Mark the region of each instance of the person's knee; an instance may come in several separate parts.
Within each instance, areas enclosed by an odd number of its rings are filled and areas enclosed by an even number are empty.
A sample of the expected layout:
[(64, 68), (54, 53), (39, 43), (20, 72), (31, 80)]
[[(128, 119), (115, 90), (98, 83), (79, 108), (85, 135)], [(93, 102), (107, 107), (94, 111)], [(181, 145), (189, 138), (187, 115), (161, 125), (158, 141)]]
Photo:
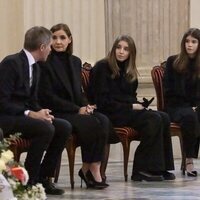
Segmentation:
[(62, 119), (56, 119), (53, 124), (54, 124), (55, 128), (56, 128), (56, 132), (60, 133), (58, 134), (62, 136), (63, 140), (64, 140), (68, 139), (71, 135), (72, 131), (72, 127), (71, 123), (66, 120)]
[(47, 141), (50, 141), (53, 137), (55, 132), (55, 128), (52, 124), (48, 122), (44, 122), (40, 127), (40, 134), (41, 132), (40, 137), (42, 138), (46, 138)]
[(191, 113), (186, 115), (182, 118), (181, 123), (181, 127), (184, 129), (192, 131), (194, 130), (196, 126), (199, 122), (198, 121), (198, 117), (197, 119), (196, 113)]
[(71, 136), (72, 131), (72, 127), (71, 123), (65, 120), (62, 120), (61, 124), (60, 122), (60, 129), (62, 133), (64, 139), (64, 136), (66, 140), (67, 139)]
[(165, 125), (170, 126), (170, 118), (168, 114), (164, 112), (161, 112), (159, 113), (161, 117), (164, 124)]
[(150, 113), (147, 119), (147, 123), (148, 123), (154, 126), (157, 126), (162, 124), (162, 119), (161, 115), (157, 112), (153, 112), (151, 113)]

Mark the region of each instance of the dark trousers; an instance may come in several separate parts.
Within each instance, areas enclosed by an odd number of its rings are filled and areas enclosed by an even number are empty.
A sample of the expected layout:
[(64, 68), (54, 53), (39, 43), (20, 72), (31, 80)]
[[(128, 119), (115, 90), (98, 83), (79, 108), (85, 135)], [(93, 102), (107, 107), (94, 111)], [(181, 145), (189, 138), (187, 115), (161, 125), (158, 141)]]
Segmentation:
[(174, 170), (174, 164), (172, 148), (171, 137), (169, 129), (170, 125), (170, 121), (168, 115), (165, 113), (157, 111), (144, 110), (139, 112), (135, 111), (133, 113), (132, 123), (131, 120), (129, 126), (131, 126), (135, 129), (141, 133), (141, 138), (140, 143), (137, 148), (135, 153), (135, 157), (133, 163), (133, 173), (139, 171), (159, 171)]
[(73, 129), (73, 133), (76, 134), (80, 143), (82, 155), (82, 161), (88, 163), (97, 162), (102, 161), (104, 153), (105, 146), (107, 143), (111, 124), (110, 123), (109, 119), (104, 115), (100, 113), (96, 112), (94, 114), (90, 115), (70, 114), (66, 113), (58, 114), (55, 113), (54, 115), (61, 118), (68, 120), (72, 125)]
[[(65, 146), (67, 140), (71, 133), (72, 128), (70, 123), (65, 120), (61, 119), (54, 119), (52, 124), (46, 121), (35, 119), (28, 117), (22, 116), (16, 117), (4, 116), (0, 118), (0, 125), (4, 131), (4, 135), (7, 136), (11, 133), (21, 133), (23, 138), (31, 139), (31, 145), (28, 151), (27, 156), (25, 162), (25, 167), (28, 171), (31, 183), (36, 183), (39, 178), (52, 177), (54, 176), (54, 173), (58, 160), (60, 157)], [(10, 126), (8, 127), (6, 122), (10, 122)], [(45, 150), (46, 150), (46, 154), (43, 156)]]
[(198, 156), (199, 147), (200, 129), (200, 124), (198, 116), (199, 115), (199, 111), (195, 112), (191, 107), (182, 108), (181, 107), (177, 108), (172, 108), (168, 109), (168, 112), (172, 121), (180, 124), (182, 134), (184, 150), (187, 158), (197, 158)]
[(0, 129), (0, 141), (4, 140), (3, 139), (3, 132), (1, 128)]

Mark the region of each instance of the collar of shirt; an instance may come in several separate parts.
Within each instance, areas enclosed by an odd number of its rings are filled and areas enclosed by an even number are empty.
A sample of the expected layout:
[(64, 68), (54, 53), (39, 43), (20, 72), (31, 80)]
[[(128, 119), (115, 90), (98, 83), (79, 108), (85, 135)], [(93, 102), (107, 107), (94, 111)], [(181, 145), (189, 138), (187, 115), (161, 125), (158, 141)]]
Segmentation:
[(25, 53), (27, 57), (29, 64), (29, 66), (32, 66), (35, 62), (35, 60), (31, 53), (25, 49), (22, 50), (25, 52)]
[(31, 53), (25, 49), (22, 50), (25, 52), (25, 53), (27, 57), (29, 65), (29, 85), (32, 86), (33, 78), (33, 69), (32, 65), (35, 64), (35, 60)]

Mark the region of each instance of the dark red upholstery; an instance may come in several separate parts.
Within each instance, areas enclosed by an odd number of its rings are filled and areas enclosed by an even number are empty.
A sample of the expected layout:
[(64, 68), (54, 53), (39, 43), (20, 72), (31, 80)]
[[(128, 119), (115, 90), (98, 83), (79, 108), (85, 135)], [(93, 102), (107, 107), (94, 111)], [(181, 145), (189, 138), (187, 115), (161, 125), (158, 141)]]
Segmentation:
[[(154, 66), (152, 70), (151, 69), (151, 74), (155, 90), (157, 99), (157, 110), (162, 111), (164, 111), (165, 106), (163, 90), (163, 86), (162, 81), (163, 83), (164, 68), (165, 62), (159, 66)], [(185, 153), (183, 149), (183, 145), (182, 136), (179, 124), (175, 123), (172, 122), (170, 125), (171, 136), (178, 136), (179, 138), (181, 151), (182, 159), (181, 168), (184, 175), (185, 172), (185, 162), (186, 158)]]
[(27, 152), (28, 148), (30, 147), (31, 141), (32, 140), (24, 139), (23, 139), (19, 137), (19, 138), (10, 139), (9, 142), (10, 140), (10, 147), (9, 147), (12, 152), (13, 152), (14, 156), (14, 160), (18, 162), (19, 162), (21, 153), (26, 152)]

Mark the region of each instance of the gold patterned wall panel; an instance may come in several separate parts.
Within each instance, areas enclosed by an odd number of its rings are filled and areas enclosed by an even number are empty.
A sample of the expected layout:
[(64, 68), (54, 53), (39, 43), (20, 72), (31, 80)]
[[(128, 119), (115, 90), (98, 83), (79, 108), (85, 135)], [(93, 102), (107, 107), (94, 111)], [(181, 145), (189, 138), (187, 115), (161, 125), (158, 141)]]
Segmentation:
[(110, 50), (114, 39), (120, 34), (127, 34), (131, 35), (134, 39), (136, 44), (138, 54), (137, 55), (137, 62), (139, 68), (145, 68), (149, 66), (152, 67), (152, 66), (161, 62), (167, 58), (170, 54), (178, 53), (179, 49), (180, 40), (182, 36), (185, 31), (189, 26), (189, 0), (105, 0), (105, 11), (106, 33), (106, 53)]

